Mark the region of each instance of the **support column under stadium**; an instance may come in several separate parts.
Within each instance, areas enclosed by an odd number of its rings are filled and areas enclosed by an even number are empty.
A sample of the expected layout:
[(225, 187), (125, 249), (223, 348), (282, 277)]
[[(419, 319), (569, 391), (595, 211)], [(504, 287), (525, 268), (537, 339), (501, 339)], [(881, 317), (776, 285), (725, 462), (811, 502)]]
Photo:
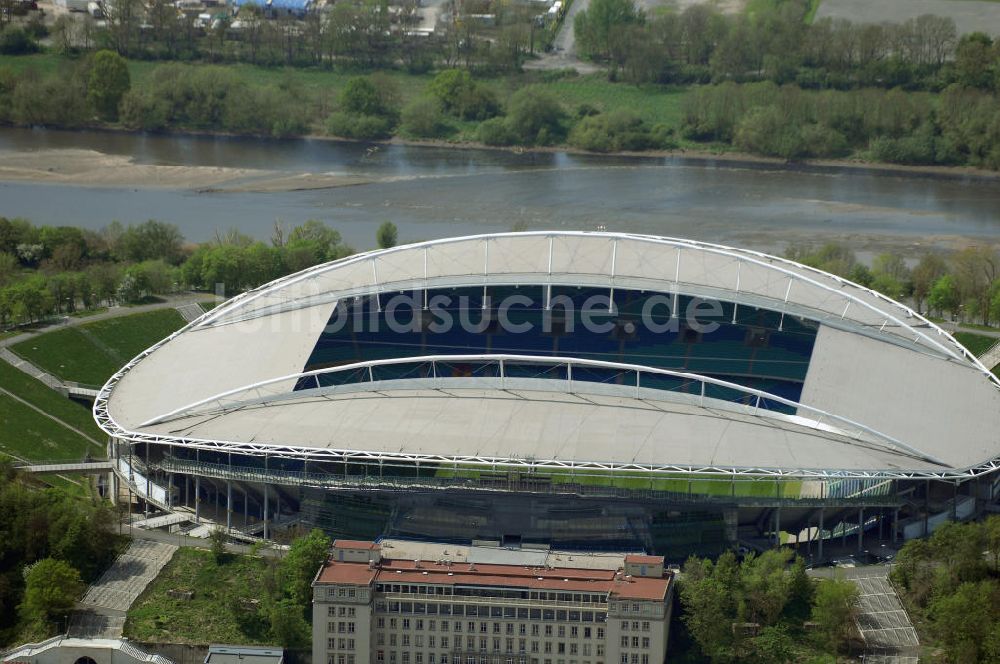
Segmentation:
[(864, 522), (864, 507), (859, 508), (858, 519), (858, 529), (857, 548), (858, 552), (862, 552), (863, 548)]
[(268, 519), (269, 515), (268, 512), (269, 508), (268, 493), (268, 487), (266, 483), (263, 486), (264, 499), (263, 514), (263, 538), (268, 540)]
[(227, 504), (226, 502), (227, 509), (226, 524), (227, 530), (232, 530), (232, 516), (233, 512), (232, 505), (232, 485), (230, 480), (227, 480)]
[(823, 532), (824, 524), (825, 508), (821, 508), (819, 515), (819, 526), (817, 535), (818, 551), (818, 558), (821, 560), (823, 557)]

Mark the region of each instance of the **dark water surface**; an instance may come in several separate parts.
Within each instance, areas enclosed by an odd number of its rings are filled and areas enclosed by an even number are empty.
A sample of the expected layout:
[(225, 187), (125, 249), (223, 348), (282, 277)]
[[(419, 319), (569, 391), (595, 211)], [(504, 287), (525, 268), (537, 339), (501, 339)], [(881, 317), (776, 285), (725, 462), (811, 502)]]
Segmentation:
[(954, 246), (966, 240), (1000, 240), (1000, 182), (970, 178), (903, 177), (846, 169), (808, 171), (670, 158), (625, 158), (571, 155), (566, 153), (516, 154), (511, 152), (388, 145), (372, 150), (368, 145), (315, 140), (278, 141), (226, 138), (0, 129), (0, 162), (5, 151), (82, 148), (129, 157), (142, 164), (207, 166), (358, 175), (381, 180), (364, 186), (272, 193), (236, 192), (197, 192), (193, 190), (0, 182), (0, 215), (26, 217), (38, 223), (82, 225), (96, 229), (114, 219), (127, 223), (156, 218), (177, 224), (190, 240), (201, 241), (230, 226), (264, 239), (277, 219), (289, 226), (314, 217), (331, 223), (358, 249), (372, 246), (375, 228), (387, 219), (399, 225), (401, 241), (505, 230), (520, 222), (530, 229), (614, 230), (661, 234), (773, 249), (794, 241), (845, 240), (862, 252), (893, 248), (907, 253), (921, 246)]

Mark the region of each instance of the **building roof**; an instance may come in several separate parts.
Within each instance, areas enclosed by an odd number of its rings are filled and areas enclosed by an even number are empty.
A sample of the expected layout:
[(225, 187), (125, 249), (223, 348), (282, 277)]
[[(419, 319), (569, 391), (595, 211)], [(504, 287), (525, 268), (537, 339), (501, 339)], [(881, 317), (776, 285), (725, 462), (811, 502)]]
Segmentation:
[(342, 539), (338, 539), (334, 541), (333, 547), (336, 549), (351, 549), (374, 550), (379, 550), (379, 545), (371, 541), (354, 540)]
[(626, 556), (624, 560), (627, 563), (643, 565), (656, 565), (664, 563), (664, 557), (662, 556), (645, 555), (635, 554), (631, 554)]
[(235, 645), (210, 645), (204, 664), (278, 664), (284, 660), (284, 652), (282, 648)]
[[(433, 241), (354, 256), (286, 277), (228, 301), (129, 363), (103, 388), (94, 405), (99, 424), (111, 435), (256, 454), (277, 446), (282, 454), (350, 461), (381, 460), (595, 468), (678, 472), (887, 477), (928, 476), (968, 477), (994, 469), (1000, 460), (1000, 383), (946, 332), (903, 305), (851, 282), (777, 257), (718, 245), (632, 234), (540, 232), (479, 236)], [(715, 298), (792, 315), (819, 325), (795, 417), (783, 418), (752, 408), (734, 409), (714, 399), (700, 402), (666, 391), (626, 396), (620, 385), (574, 385), (575, 395), (528, 382), (501, 386), (486, 379), (466, 379), (453, 390), (413, 380), (292, 392), (336, 303), (353, 297), (418, 288), (491, 285), (544, 284), (632, 289)]]
[(598, 569), (530, 567), (507, 565), (466, 563), (450, 565), (433, 561), (396, 560), (384, 558), (381, 563), (370, 567), (364, 563), (343, 563), (331, 560), (326, 563), (315, 580), (317, 584), (367, 585), (373, 583), (394, 583), (513, 588), (580, 593), (595, 593), (636, 600), (661, 600), (665, 598), (671, 577), (657, 578), (624, 577), (619, 571)]

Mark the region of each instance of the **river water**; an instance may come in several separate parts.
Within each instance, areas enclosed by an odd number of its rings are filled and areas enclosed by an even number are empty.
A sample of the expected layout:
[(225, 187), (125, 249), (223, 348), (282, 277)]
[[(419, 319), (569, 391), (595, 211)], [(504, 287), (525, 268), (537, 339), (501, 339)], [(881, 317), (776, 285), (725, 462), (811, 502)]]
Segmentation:
[(863, 255), (890, 248), (912, 256), (931, 246), (954, 247), (969, 242), (1000, 241), (1000, 179), (888, 175), (851, 169), (790, 170), (775, 166), (666, 158), (627, 158), (548, 153), (516, 154), (511, 152), (389, 145), (377, 146), (306, 139), (289, 141), (11, 129), (0, 129), (0, 164), (11, 152), (74, 148), (132, 157), (139, 164), (206, 166), (263, 169), (294, 173), (335, 173), (373, 178), (372, 184), (314, 190), (270, 192), (228, 192), (148, 187), (87, 186), (0, 180), (0, 215), (26, 217), (37, 223), (78, 225), (97, 229), (114, 219), (127, 223), (154, 218), (177, 224), (188, 239), (201, 242), (231, 227), (261, 238), (268, 237), (276, 219), (287, 227), (314, 217), (329, 222), (358, 250), (373, 246), (376, 226), (389, 219), (398, 225), (401, 242), (511, 229), (515, 224), (532, 229), (611, 230), (661, 234), (778, 251), (790, 242), (833, 240), (847, 241)]

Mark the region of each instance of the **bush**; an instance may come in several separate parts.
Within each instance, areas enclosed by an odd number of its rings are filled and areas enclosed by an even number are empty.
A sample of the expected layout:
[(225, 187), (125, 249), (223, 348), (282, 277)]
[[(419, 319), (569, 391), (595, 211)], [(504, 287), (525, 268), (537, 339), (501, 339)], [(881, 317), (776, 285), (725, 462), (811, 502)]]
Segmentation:
[(870, 153), (873, 159), (884, 162), (916, 165), (925, 164), (933, 164), (936, 160), (934, 135), (928, 130), (922, 128), (916, 135), (893, 138), (885, 136), (876, 137), (872, 142), (870, 148)]
[(601, 152), (626, 150), (639, 151), (657, 147), (647, 125), (633, 112), (626, 110), (618, 110), (612, 112), (583, 118), (573, 129), (569, 136), (569, 141), (572, 145), (587, 150)]
[(402, 128), (409, 134), (419, 137), (431, 138), (444, 136), (450, 132), (450, 128), (445, 121), (441, 103), (437, 98), (424, 96), (412, 101), (402, 110)]
[(510, 145), (516, 141), (508, 129), (504, 118), (496, 117), (481, 123), (478, 128), (477, 134), (479, 141), (487, 145), (496, 146), (503, 146)]
[(341, 110), (353, 115), (364, 116), (377, 116), (386, 118), (393, 127), (398, 120), (399, 114), (397, 96), (392, 83), (387, 77), (375, 75), (370, 77), (354, 77), (349, 80), (341, 94), (340, 102)]
[(376, 139), (392, 137), (393, 125), (388, 118), (373, 115), (353, 114), (341, 111), (332, 114), (327, 121), (327, 131), (332, 135), (340, 137), (356, 139)]
[(124, 95), (120, 105), (119, 116), (120, 120), (125, 127), (132, 130), (157, 131), (165, 129), (170, 121), (169, 106), (163, 99), (155, 99), (151, 93), (132, 90)]
[(8, 25), (0, 34), (0, 54), (7, 55), (22, 55), (34, 53), (39, 50), (38, 44), (34, 40), (27, 32), (19, 27)]
[(566, 131), (563, 125), (566, 115), (560, 104), (550, 93), (530, 87), (519, 90), (511, 98), (505, 127), (515, 142), (526, 145), (546, 145), (558, 142), (565, 136)]
[(438, 74), (428, 87), (428, 92), (440, 101), (443, 109), (465, 120), (485, 120), (498, 115), (500, 108), (499, 102), (492, 90), (475, 82), (467, 70), (450, 69)]

